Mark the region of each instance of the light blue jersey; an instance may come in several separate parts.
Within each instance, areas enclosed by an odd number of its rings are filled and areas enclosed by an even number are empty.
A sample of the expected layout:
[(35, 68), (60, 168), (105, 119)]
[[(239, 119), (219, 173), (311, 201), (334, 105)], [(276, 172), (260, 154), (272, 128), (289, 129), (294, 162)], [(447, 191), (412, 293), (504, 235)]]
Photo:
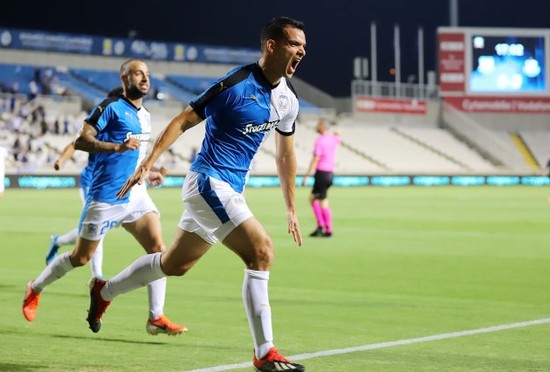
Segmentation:
[(128, 203), (129, 194), (122, 199), (117, 201), (116, 194), (132, 174), (145, 155), (151, 131), (150, 114), (144, 107), (138, 109), (124, 97), (114, 97), (105, 100), (84, 120), (98, 131), (97, 138), (101, 141), (117, 143), (122, 143), (131, 138), (140, 139), (141, 143), (139, 150), (133, 151), (129, 150), (122, 153), (106, 153), (100, 152), (94, 154), (93, 178), (88, 197), (88, 201), (92, 200), (112, 204)]
[(79, 187), (82, 188), (88, 188), (91, 184), (93, 176), (93, 171), (94, 165), (93, 167), (94, 154), (89, 152), (88, 157), (88, 162), (85, 168), (81, 171), (79, 179)]
[(242, 192), (245, 186), (252, 159), (269, 134), (275, 129), (282, 135), (293, 135), (295, 128), (295, 122), (299, 108), (298, 98), (289, 82), (283, 78), (277, 86), (273, 86), (264, 76), (256, 63), (236, 68), (220, 79), (190, 103), (191, 107), (206, 121), (205, 127), (206, 131), (201, 150), (189, 169), (228, 182), (235, 191)]
[(81, 172), (79, 178), (79, 187), (82, 191), (81, 195), (85, 203), (87, 199), (92, 181), (93, 175), (94, 163), (95, 155), (92, 153), (88, 153), (88, 162), (85, 168)]

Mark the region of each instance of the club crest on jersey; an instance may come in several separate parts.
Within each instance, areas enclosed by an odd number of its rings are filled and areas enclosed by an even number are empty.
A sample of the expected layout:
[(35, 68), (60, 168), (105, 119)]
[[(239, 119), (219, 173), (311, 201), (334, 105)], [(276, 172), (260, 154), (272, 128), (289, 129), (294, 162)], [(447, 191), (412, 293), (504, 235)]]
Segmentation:
[(96, 234), (97, 232), (97, 226), (98, 225), (94, 224), (91, 223), (87, 225), (87, 229), (89, 234)]
[(278, 107), (277, 107), (280, 112), (285, 112), (288, 110), (289, 106), (289, 99), (287, 95), (283, 94), (281, 94), (278, 98)]

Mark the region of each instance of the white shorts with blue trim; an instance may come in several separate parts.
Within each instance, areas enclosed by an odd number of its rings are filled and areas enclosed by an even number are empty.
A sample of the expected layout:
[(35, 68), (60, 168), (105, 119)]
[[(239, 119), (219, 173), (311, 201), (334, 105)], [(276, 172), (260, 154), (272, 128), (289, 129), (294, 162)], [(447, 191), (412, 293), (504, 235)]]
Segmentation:
[(84, 207), (79, 228), (79, 236), (88, 240), (92, 240), (96, 241), (102, 239), (110, 229), (117, 227), (122, 224), (131, 223), (137, 221), (147, 213), (152, 212), (160, 216), (160, 213), (145, 189), (136, 185), (132, 190), (130, 199), (128, 203), (118, 204), (114, 204), (92, 201)]
[(242, 223), (253, 216), (242, 194), (233, 190), (229, 184), (225, 182), (201, 173), (190, 171), (186, 175), (182, 190), (183, 205), (185, 209), (181, 217), (178, 227), (185, 231), (196, 233), (209, 244), (214, 244), (219, 241), (223, 241), (230, 232)]

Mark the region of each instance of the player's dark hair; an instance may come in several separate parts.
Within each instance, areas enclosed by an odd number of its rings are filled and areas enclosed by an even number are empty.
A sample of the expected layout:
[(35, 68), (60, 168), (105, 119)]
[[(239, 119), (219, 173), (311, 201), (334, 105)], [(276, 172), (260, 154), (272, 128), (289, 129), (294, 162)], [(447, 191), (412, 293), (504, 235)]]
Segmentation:
[(132, 58), (127, 60), (121, 65), (120, 70), (120, 75), (127, 75), (129, 72), (129, 64), (135, 61), (143, 62), (146, 63), (143, 60), (135, 58)]
[(297, 28), (303, 31), (305, 27), (304, 23), (300, 21), (287, 17), (282, 16), (274, 18), (265, 25), (262, 29), (260, 36), (260, 41), (262, 45), (268, 40), (271, 39), (278, 41), (282, 40), (284, 37), (284, 29), (288, 26)]

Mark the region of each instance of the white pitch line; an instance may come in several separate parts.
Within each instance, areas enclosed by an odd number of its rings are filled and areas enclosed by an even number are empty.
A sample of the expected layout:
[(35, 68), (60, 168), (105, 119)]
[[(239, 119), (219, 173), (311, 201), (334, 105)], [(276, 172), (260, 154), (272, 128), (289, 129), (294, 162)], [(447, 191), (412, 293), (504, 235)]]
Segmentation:
[[(550, 323), (550, 318), (543, 318), (543, 319), (500, 325), (483, 328), (448, 333), (436, 335), (413, 338), (379, 343), (354, 347), (339, 349), (328, 350), (311, 353), (300, 354), (288, 357), (288, 359), (298, 361), (319, 357), (343, 354), (391, 347), (396, 346), (454, 338), (494, 332), (543, 324)], [(252, 366), (252, 362), (245, 362), (243, 363), (217, 366), (208, 368), (191, 370), (186, 372), (218, 372), (250, 367)]]

